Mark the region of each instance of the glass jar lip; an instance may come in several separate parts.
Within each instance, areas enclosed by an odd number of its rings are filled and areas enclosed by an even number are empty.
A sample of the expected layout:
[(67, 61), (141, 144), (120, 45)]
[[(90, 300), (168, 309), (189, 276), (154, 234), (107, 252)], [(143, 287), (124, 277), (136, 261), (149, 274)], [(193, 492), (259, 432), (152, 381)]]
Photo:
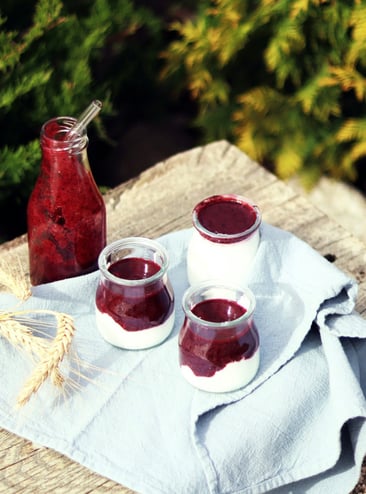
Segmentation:
[[(251, 200), (238, 194), (216, 194), (205, 198), (194, 207), (192, 214), (192, 220), (194, 228), (204, 237), (218, 243), (234, 243), (245, 239), (251, 236), (259, 227), (262, 221), (261, 212), (258, 206)], [(247, 229), (237, 233), (229, 234), (213, 232), (205, 228), (199, 220), (199, 212), (205, 205), (219, 200), (224, 201), (236, 202), (236, 203), (249, 205), (255, 213), (256, 217), (255, 222)]]
[[(164, 276), (167, 271), (169, 264), (169, 257), (168, 252), (164, 246), (157, 241), (143, 237), (125, 237), (125, 238), (117, 240), (105, 246), (103, 250), (100, 253), (98, 259), (98, 265), (99, 269), (106, 279), (120, 285), (127, 286), (141, 286), (156, 282)], [(156, 252), (162, 258), (162, 264), (159, 263), (160, 269), (151, 276), (144, 278), (133, 280), (119, 277), (110, 272), (108, 268), (112, 264), (107, 261), (109, 255), (123, 248), (132, 248), (134, 247), (147, 247)]]
[[(256, 300), (254, 294), (250, 288), (232, 284), (222, 283), (221, 281), (209, 280), (210, 281), (201, 282), (191, 286), (184, 292), (182, 299), (182, 305), (184, 313), (190, 320), (199, 325), (217, 331), (237, 326), (237, 325), (242, 323), (249, 319), (253, 314), (256, 306)], [(216, 288), (228, 290), (232, 290), (237, 292), (241, 292), (244, 297), (249, 301), (248, 306), (245, 313), (239, 317), (231, 321), (215, 322), (204, 320), (194, 314), (188, 302), (192, 296), (202, 291)]]
[(77, 121), (76, 118), (68, 116), (58, 116), (48, 120), (42, 125), (40, 134), (41, 138), (42, 147), (54, 150), (79, 152), (87, 146), (88, 142), (87, 130), (85, 129), (80, 133), (75, 134), (72, 139), (63, 140), (57, 137), (71, 130)]

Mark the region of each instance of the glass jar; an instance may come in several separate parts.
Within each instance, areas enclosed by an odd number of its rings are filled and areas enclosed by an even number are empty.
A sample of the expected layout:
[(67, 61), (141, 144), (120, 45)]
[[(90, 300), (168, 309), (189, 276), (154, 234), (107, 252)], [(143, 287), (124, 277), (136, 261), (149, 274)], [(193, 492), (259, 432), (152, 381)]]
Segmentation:
[(179, 361), (182, 374), (187, 381), (197, 388), (211, 392), (226, 392), (235, 390), (245, 386), (253, 379), (258, 370), (260, 358), (259, 353), (259, 336), (254, 322), (255, 298), (250, 289), (223, 284), (219, 282), (206, 282), (190, 287), (184, 294), (182, 303), (185, 316), (179, 335)]
[(106, 211), (103, 198), (96, 185), (90, 169), (87, 153), (88, 138), (85, 131), (80, 134), (71, 134), (70, 130), (77, 120), (70, 117), (57, 117), (46, 122), (42, 127), (40, 142), (42, 153), (41, 171), (28, 201), (27, 214), (27, 221), (30, 275), (32, 286), (84, 274), (97, 269), (98, 256), (106, 244)]
[(140, 349), (152, 347), (160, 343), (168, 337), (174, 325), (174, 294), (167, 274), (168, 264), (168, 254), (165, 248), (157, 242), (149, 239), (138, 237), (130, 237), (113, 242), (104, 248), (99, 257), (100, 278), (96, 293), (96, 321), (99, 330), (104, 339), (113, 345), (128, 349)]
[(215, 279), (226, 283), (237, 284), (245, 286), (248, 274), (260, 242), (260, 233), (261, 215), (258, 207), (246, 198), (232, 194), (210, 196), (196, 205), (193, 211), (192, 218), (194, 229), (187, 249), (187, 271), (189, 283), (193, 285), (205, 281)]

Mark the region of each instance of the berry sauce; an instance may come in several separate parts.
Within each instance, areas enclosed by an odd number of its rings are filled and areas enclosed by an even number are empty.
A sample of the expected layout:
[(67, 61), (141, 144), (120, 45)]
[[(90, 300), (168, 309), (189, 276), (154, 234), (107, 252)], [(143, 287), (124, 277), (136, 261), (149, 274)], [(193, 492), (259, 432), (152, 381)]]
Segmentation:
[(148, 279), (157, 273), (162, 268), (152, 260), (131, 257), (118, 260), (107, 269), (115, 276), (121, 279), (121, 283), (106, 279), (99, 284), (96, 295), (96, 304), (99, 311), (108, 314), (127, 331), (137, 331), (154, 327), (163, 324), (173, 312), (174, 302), (172, 292), (162, 278), (155, 280), (150, 283), (131, 286), (131, 284), (123, 284), (123, 280), (137, 280)]
[(226, 321), (233, 321), (241, 317), (246, 311), (238, 302), (222, 299), (211, 299), (200, 302), (192, 308), (192, 313), (202, 320), (202, 325), (186, 317), (179, 336), (180, 364), (189, 366), (195, 375), (210, 377), (223, 368), (229, 363), (252, 357), (259, 345), (259, 339), (257, 330), (251, 318), (239, 321), (237, 325), (226, 328), (222, 327), (218, 329), (208, 327), (204, 325), (204, 321), (222, 323)]
[(200, 206), (198, 210), (198, 220), (205, 229), (213, 233), (232, 235), (238, 234), (247, 230), (254, 225), (257, 217), (256, 213), (252, 206), (249, 204), (229, 199), (224, 196), (214, 196)]

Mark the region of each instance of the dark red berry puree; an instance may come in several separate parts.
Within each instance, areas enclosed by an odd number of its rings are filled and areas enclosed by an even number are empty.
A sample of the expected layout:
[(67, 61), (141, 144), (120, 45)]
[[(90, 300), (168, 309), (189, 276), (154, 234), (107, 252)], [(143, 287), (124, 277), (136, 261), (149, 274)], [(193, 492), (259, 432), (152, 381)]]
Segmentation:
[(106, 244), (106, 214), (104, 201), (96, 185), (90, 170), (86, 155), (86, 150), (73, 154), (67, 149), (56, 149), (61, 139), (57, 134), (59, 127), (55, 124), (51, 124), (49, 132), (50, 137), (42, 140), (42, 153), (43, 157), (40, 174), (29, 200), (27, 213), (28, 223), (28, 238), (31, 284), (36, 285), (83, 274), (97, 269), (97, 262), (99, 254)]
[(212, 196), (198, 205), (197, 214), (199, 223), (210, 232), (218, 234), (233, 235), (244, 232), (253, 226), (257, 218), (257, 214), (251, 205), (237, 200), (228, 196)]
[[(126, 284), (119, 284), (111, 280), (105, 279), (98, 287), (96, 295), (96, 304), (99, 311), (108, 314), (120, 325), (126, 330), (131, 331), (137, 331), (157, 326), (164, 323), (173, 312), (174, 303), (172, 293), (162, 278), (144, 285), (134, 286), (129, 286)], [(151, 277), (160, 270), (160, 266), (153, 261), (145, 259), (132, 257), (122, 259), (112, 264), (108, 270), (114, 275), (119, 278), (127, 280), (139, 280)]]
[(251, 318), (240, 322), (235, 327), (217, 329), (205, 327), (203, 321), (219, 322), (232, 321), (245, 314), (245, 309), (236, 302), (223, 299), (211, 299), (199, 303), (192, 309), (193, 313), (202, 320), (202, 325), (191, 320), (186, 317), (179, 337), (180, 357), (180, 365), (188, 365), (195, 375), (208, 377), (214, 375), (216, 371), (223, 369), (228, 363), (251, 358), (258, 348), (259, 342), (258, 332)]

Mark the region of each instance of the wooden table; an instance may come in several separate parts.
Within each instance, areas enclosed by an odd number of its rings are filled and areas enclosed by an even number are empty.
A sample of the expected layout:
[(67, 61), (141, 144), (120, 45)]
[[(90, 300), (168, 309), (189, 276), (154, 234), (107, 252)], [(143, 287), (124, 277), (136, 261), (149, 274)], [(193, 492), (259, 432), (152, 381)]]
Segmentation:
[[(108, 192), (105, 197), (108, 219), (108, 242), (127, 236), (143, 236), (154, 238), (166, 233), (191, 226), (191, 211), (195, 204), (204, 197), (217, 193), (238, 193), (254, 200), (262, 210), (263, 220), (297, 235), (359, 282), (359, 293), (357, 309), (365, 318), (366, 312), (366, 246), (284, 183), (252, 161), (235, 147), (223, 140), (179, 154), (150, 168), (137, 177)], [(94, 473), (58, 453), (30, 442), (0, 429), (0, 493), (66, 493), (76, 494), (114, 492), (128, 494), (132, 491)], [(14, 255), (19, 256), (26, 272), (28, 268), (26, 237), (24, 236), (0, 246), (1, 258), (11, 261)], [(366, 492), (362, 476), (355, 492)]]

